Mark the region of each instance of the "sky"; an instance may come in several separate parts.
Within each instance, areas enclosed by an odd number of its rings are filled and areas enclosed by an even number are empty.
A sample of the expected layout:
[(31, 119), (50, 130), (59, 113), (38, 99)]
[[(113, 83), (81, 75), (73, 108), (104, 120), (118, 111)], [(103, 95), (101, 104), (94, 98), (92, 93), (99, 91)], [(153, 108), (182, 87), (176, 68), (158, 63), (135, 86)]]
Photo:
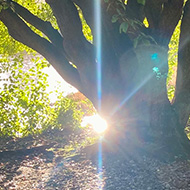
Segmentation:
[[(43, 69), (43, 72), (47, 74), (48, 74), (48, 76), (47, 81), (49, 85), (46, 90), (47, 90), (47, 92), (51, 94), (49, 95), (51, 102), (54, 102), (58, 99), (57, 98), (55, 91), (57, 90), (61, 92), (64, 92), (64, 96), (68, 95), (70, 93), (74, 93), (78, 91), (77, 89), (73, 87), (64, 80), (62, 78), (52, 66), (51, 66)], [(2, 79), (6, 78), (6, 74), (2, 74), (1, 72), (0, 76), (0, 80), (2, 77)], [(0, 81), (0, 88), (4, 87), (3, 86), (4, 81)]]
[(47, 80), (49, 84), (49, 86), (47, 88), (47, 92), (53, 92), (50, 94), (50, 98), (51, 102), (53, 102), (57, 100), (57, 97), (55, 91), (58, 90), (61, 92), (65, 92), (64, 93), (65, 96), (69, 94), (70, 93), (74, 93), (78, 91), (77, 89), (73, 87), (64, 80), (62, 78), (52, 66), (45, 68), (43, 70), (47, 75), (48, 73), (48, 77)]

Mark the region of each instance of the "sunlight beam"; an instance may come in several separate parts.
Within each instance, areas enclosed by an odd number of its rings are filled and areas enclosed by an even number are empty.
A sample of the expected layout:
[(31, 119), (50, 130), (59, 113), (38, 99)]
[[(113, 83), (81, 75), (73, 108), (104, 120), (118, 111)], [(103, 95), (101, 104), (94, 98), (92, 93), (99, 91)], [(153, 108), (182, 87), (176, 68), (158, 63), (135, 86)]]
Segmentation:
[[(101, 112), (101, 103), (102, 95), (102, 72), (101, 47), (102, 49), (101, 44), (101, 0), (94, 0), (95, 14), (94, 16), (95, 20), (95, 41), (94, 41), (96, 48), (96, 60), (97, 64), (96, 69), (97, 85), (97, 89), (98, 107), (98, 111)], [(99, 190), (102, 190), (102, 142), (100, 139), (99, 143), (98, 160), (98, 165), (99, 183)]]
[(136, 94), (153, 76), (153, 73), (151, 73), (148, 77), (143, 80), (131, 93), (125, 97), (125, 99), (121, 102), (119, 106), (116, 107), (112, 113), (113, 116), (119, 109), (121, 109), (122, 106), (131, 98), (132, 98), (132, 96)]
[(98, 159), (98, 167), (99, 181), (99, 190), (100, 190), (104, 189), (102, 187), (103, 183), (102, 185), (103, 178), (102, 163), (102, 137), (100, 137), (99, 140), (99, 144)]
[(96, 0), (94, 1), (95, 7), (94, 5), (95, 9), (95, 42), (94, 42), (96, 46), (96, 60), (97, 64), (96, 69), (97, 69), (96, 73), (97, 81), (97, 88), (98, 106), (98, 111), (101, 111), (101, 107), (102, 89), (102, 71), (101, 54), (101, 0)]

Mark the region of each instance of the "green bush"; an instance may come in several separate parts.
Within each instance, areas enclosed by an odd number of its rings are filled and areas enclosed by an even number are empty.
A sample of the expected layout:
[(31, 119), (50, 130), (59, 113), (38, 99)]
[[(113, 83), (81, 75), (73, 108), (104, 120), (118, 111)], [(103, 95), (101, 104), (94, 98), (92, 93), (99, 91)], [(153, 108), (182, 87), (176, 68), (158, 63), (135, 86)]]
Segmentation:
[(81, 124), (82, 118), (84, 114), (81, 109), (78, 105), (76, 101), (71, 98), (65, 97), (64, 98), (61, 92), (60, 95), (59, 94), (58, 99), (51, 108), (51, 120), (47, 126), (47, 127), (52, 129), (57, 128), (62, 130), (64, 129), (68, 129), (72, 131), (78, 128)]

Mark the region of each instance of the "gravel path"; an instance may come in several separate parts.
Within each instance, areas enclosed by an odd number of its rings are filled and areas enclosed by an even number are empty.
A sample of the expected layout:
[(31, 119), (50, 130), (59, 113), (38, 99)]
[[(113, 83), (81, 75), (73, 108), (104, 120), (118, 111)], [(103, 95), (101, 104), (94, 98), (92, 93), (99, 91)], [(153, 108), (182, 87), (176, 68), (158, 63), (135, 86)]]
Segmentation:
[[(143, 156), (141, 160), (133, 158), (125, 158), (116, 160), (112, 159), (108, 164), (106, 168), (106, 175), (107, 177), (105, 189), (114, 190), (190, 190), (190, 163), (187, 161), (179, 162), (175, 162), (171, 164), (162, 163), (157, 160)], [(114, 167), (113, 164), (110, 163), (114, 163)]]
[(62, 157), (62, 152), (58, 151), (56, 152), (48, 151), (42, 147), (35, 148), (33, 149), (20, 151), (20, 155), (18, 151), (4, 152), (0, 154), (0, 190), (48, 190), (97, 190), (101, 189), (110, 190), (190, 190), (190, 161), (176, 161), (172, 163), (166, 163), (159, 161), (152, 157), (145, 155), (137, 151), (131, 151), (120, 153), (115, 152), (103, 154), (103, 169), (102, 180), (98, 174), (97, 164), (97, 154), (94, 154), (91, 160), (78, 156), (67, 158)]

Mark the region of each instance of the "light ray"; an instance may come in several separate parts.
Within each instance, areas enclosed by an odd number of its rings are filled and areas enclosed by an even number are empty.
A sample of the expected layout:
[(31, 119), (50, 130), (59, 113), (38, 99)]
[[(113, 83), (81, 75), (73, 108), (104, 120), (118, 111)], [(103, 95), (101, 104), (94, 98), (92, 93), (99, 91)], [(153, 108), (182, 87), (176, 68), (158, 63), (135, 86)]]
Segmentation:
[(95, 0), (95, 32), (95, 39), (96, 51), (96, 55), (97, 67), (96, 65), (97, 73), (96, 75), (97, 79), (97, 91), (98, 103), (98, 107), (99, 111), (101, 110), (101, 106), (102, 90), (102, 71), (101, 54), (101, 22), (101, 0)]
[[(102, 50), (101, 41), (101, 0), (94, 0), (95, 14), (94, 16), (95, 20), (95, 40), (94, 42), (96, 46), (96, 60), (97, 64), (96, 69), (97, 85), (97, 89), (98, 107), (98, 111), (101, 112), (101, 108), (102, 88), (102, 71), (101, 48)], [(99, 143), (98, 160), (98, 165), (99, 183), (99, 190), (102, 190), (102, 177), (103, 179), (102, 172), (102, 141), (100, 138)]]
[(99, 190), (102, 190), (102, 185), (103, 187), (102, 181), (103, 183), (103, 178), (102, 163), (102, 137), (103, 139), (102, 135), (99, 139), (99, 144), (98, 159), (98, 167), (99, 181)]
[[(144, 80), (137, 85), (136, 88), (134, 88), (131, 92), (130, 91), (127, 95), (115, 109), (113, 110), (112, 115), (113, 115), (122, 108), (123, 105), (128, 101), (148, 82), (151, 78), (156, 77), (158, 79), (160, 78), (162, 74), (161, 75), (160, 69), (166, 65), (167, 63), (167, 61), (162, 60), (161, 57), (162, 54), (158, 51), (158, 52), (151, 53), (151, 51), (149, 57), (150, 55), (151, 62), (149, 62), (153, 64), (152, 67), (152, 71), (149, 75), (144, 78)], [(157, 53), (160, 53), (160, 55), (159, 54)], [(156, 66), (153, 65), (158, 65)]]
[[(161, 72), (160, 70), (165, 66), (167, 65), (167, 61), (160, 59), (162, 58), (159, 53), (160, 53), (159, 51), (152, 54), (150, 52), (149, 58), (151, 59), (152, 65), (152, 72), (148, 75), (134, 88), (128, 93), (117, 107), (115, 107), (111, 115), (113, 116), (117, 112), (124, 106), (127, 102), (128, 101), (145, 85), (146, 85), (148, 81), (155, 77), (159, 80), (163, 77), (165, 77)], [(130, 155), (130, 151), (127, 148), (127, 147), (120, 146), (116, 148), (118, 148), (118, 152), (122, 155), (125, 151), (126, 152)], [(144, 141), (137, 135), (139, 134), (134, 134), (133, 137), (134, 142)], [(134, 158), (138, 161), (139, 159), (138, 157)], [(153, 66), (156, 65), (158, 66)]]
[(125, 98), (120, 104), (120, 105), (116, 107), (112, 113), (113, 116), (119, 109), (121, 109), (122, 106), (129, 100), (131, 100), (129, 99), (133, 97), (132, 96), (136, 94), (148, 81), (152, 78), (154, 74), (152, 73), (146, 78), (144, 78), (146, 79), (142, 81), (131, 93), (127, 96)]

